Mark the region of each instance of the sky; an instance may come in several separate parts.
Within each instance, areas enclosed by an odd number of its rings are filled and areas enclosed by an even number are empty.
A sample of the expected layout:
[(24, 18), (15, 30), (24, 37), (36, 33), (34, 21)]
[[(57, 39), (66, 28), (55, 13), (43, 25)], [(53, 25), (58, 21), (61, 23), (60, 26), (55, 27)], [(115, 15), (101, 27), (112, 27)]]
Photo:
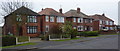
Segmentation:
[[(25, 1), (32, 2), (32, 6), (33, 6), (32, 10), (36, 12), (40, 12), (43, 7), (43, 9), (46, 8), (52, 8), (56, 10), (56, 11), (60, 11), (59, 10), (61, 7), (63, 9), (63, 13), (64, 13), (70, 10), (71, 9), (75, 9), (76, 11), (77, 7), (81, 8), (81, 12), (86, 13), (84, 14), (89, 15), (100, 14), (100, 15), (104, 13), (107, 17), (115, 21), (115, 24), (118, 24), (118, 3), (120, 0), (23, 0)], [(6, 2), (6, 0), (0, 0), (0, 2), (3, 1), (1, 2)], [(0, 24), (1, 27), (3, 24)]]

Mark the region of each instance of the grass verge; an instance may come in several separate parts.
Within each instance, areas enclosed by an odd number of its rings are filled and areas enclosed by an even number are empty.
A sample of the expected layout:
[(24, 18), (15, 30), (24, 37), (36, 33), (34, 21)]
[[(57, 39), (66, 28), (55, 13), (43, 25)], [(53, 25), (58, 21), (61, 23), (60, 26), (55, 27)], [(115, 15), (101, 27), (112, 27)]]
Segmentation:
[(20, 46), (31, 45), (36, 45), (36, 43), (30, 43), (32, 42), (28, 43), (21, 44), (9, 46), (0, 47), (1, 48), (8, 48)]
[(68, 39), (56, 40), (51, 40), (54, 41), (67, 41), (72, 40), (81, 39), (79, 38), (74, 38), (72, 39)]

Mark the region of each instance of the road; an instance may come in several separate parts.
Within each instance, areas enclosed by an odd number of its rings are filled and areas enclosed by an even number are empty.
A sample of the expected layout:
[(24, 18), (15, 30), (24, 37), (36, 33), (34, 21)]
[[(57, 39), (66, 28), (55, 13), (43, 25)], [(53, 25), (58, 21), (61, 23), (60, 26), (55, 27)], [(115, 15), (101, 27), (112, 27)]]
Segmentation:
[(84, 37), (81, 39), (66, 41), (49, 41), (35, 42), (36, 44), (37, 42), (37, 45), (33, 45), (21, 46), (17, 47), (7, 48), (8, 49), (17, 49), (21, 50), (30, 49), (27, 51), (36, 51), (40, 49), (118, 49), (118, 35), (104, 35), (106, 36), (94, 37)]
[(42, 48), (43, 49), (118, 49), (118, 36), (116, 35), (111, 35), (103, 37), (102, 37), (91, 40), (85, 41), (81, 42), (83, 41), (79, 41), (67, 44), (59, 45), (55, 46), (51, 46)]

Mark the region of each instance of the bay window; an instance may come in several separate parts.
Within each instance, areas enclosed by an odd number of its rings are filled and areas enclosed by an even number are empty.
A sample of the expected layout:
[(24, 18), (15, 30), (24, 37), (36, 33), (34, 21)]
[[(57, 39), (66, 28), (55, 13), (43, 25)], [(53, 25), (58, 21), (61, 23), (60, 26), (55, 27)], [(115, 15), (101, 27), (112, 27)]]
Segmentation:
[(37, 26), (27, 26), (27, 33), (32, 34), (37, 33)]
[(78, 31), (83, 31), (83, 26), (78, 26)]

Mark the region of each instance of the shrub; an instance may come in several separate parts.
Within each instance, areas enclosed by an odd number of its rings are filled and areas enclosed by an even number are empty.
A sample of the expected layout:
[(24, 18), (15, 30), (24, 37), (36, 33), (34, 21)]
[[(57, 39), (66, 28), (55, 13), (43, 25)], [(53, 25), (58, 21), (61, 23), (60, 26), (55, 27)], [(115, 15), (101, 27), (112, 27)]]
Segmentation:
[(80, 32), (80, 34), (79, 32), (80, 36), (86, 36), (84, 37), (89, 36), (98, 36), (99, 35), (98, 31), (87, 31), (85, 32)]
[(41, 40), (49, 41), (49, 35), (45, 34), (47, 35), (43, 35), (41, 36)]
[(65, 34), (61, 36), (64, 38), (69, 38), (71, 36), (69, 34)]
[(2, 46), (5, 46), (16, 45), (16, 37), (14, 36), (2, 36)]

